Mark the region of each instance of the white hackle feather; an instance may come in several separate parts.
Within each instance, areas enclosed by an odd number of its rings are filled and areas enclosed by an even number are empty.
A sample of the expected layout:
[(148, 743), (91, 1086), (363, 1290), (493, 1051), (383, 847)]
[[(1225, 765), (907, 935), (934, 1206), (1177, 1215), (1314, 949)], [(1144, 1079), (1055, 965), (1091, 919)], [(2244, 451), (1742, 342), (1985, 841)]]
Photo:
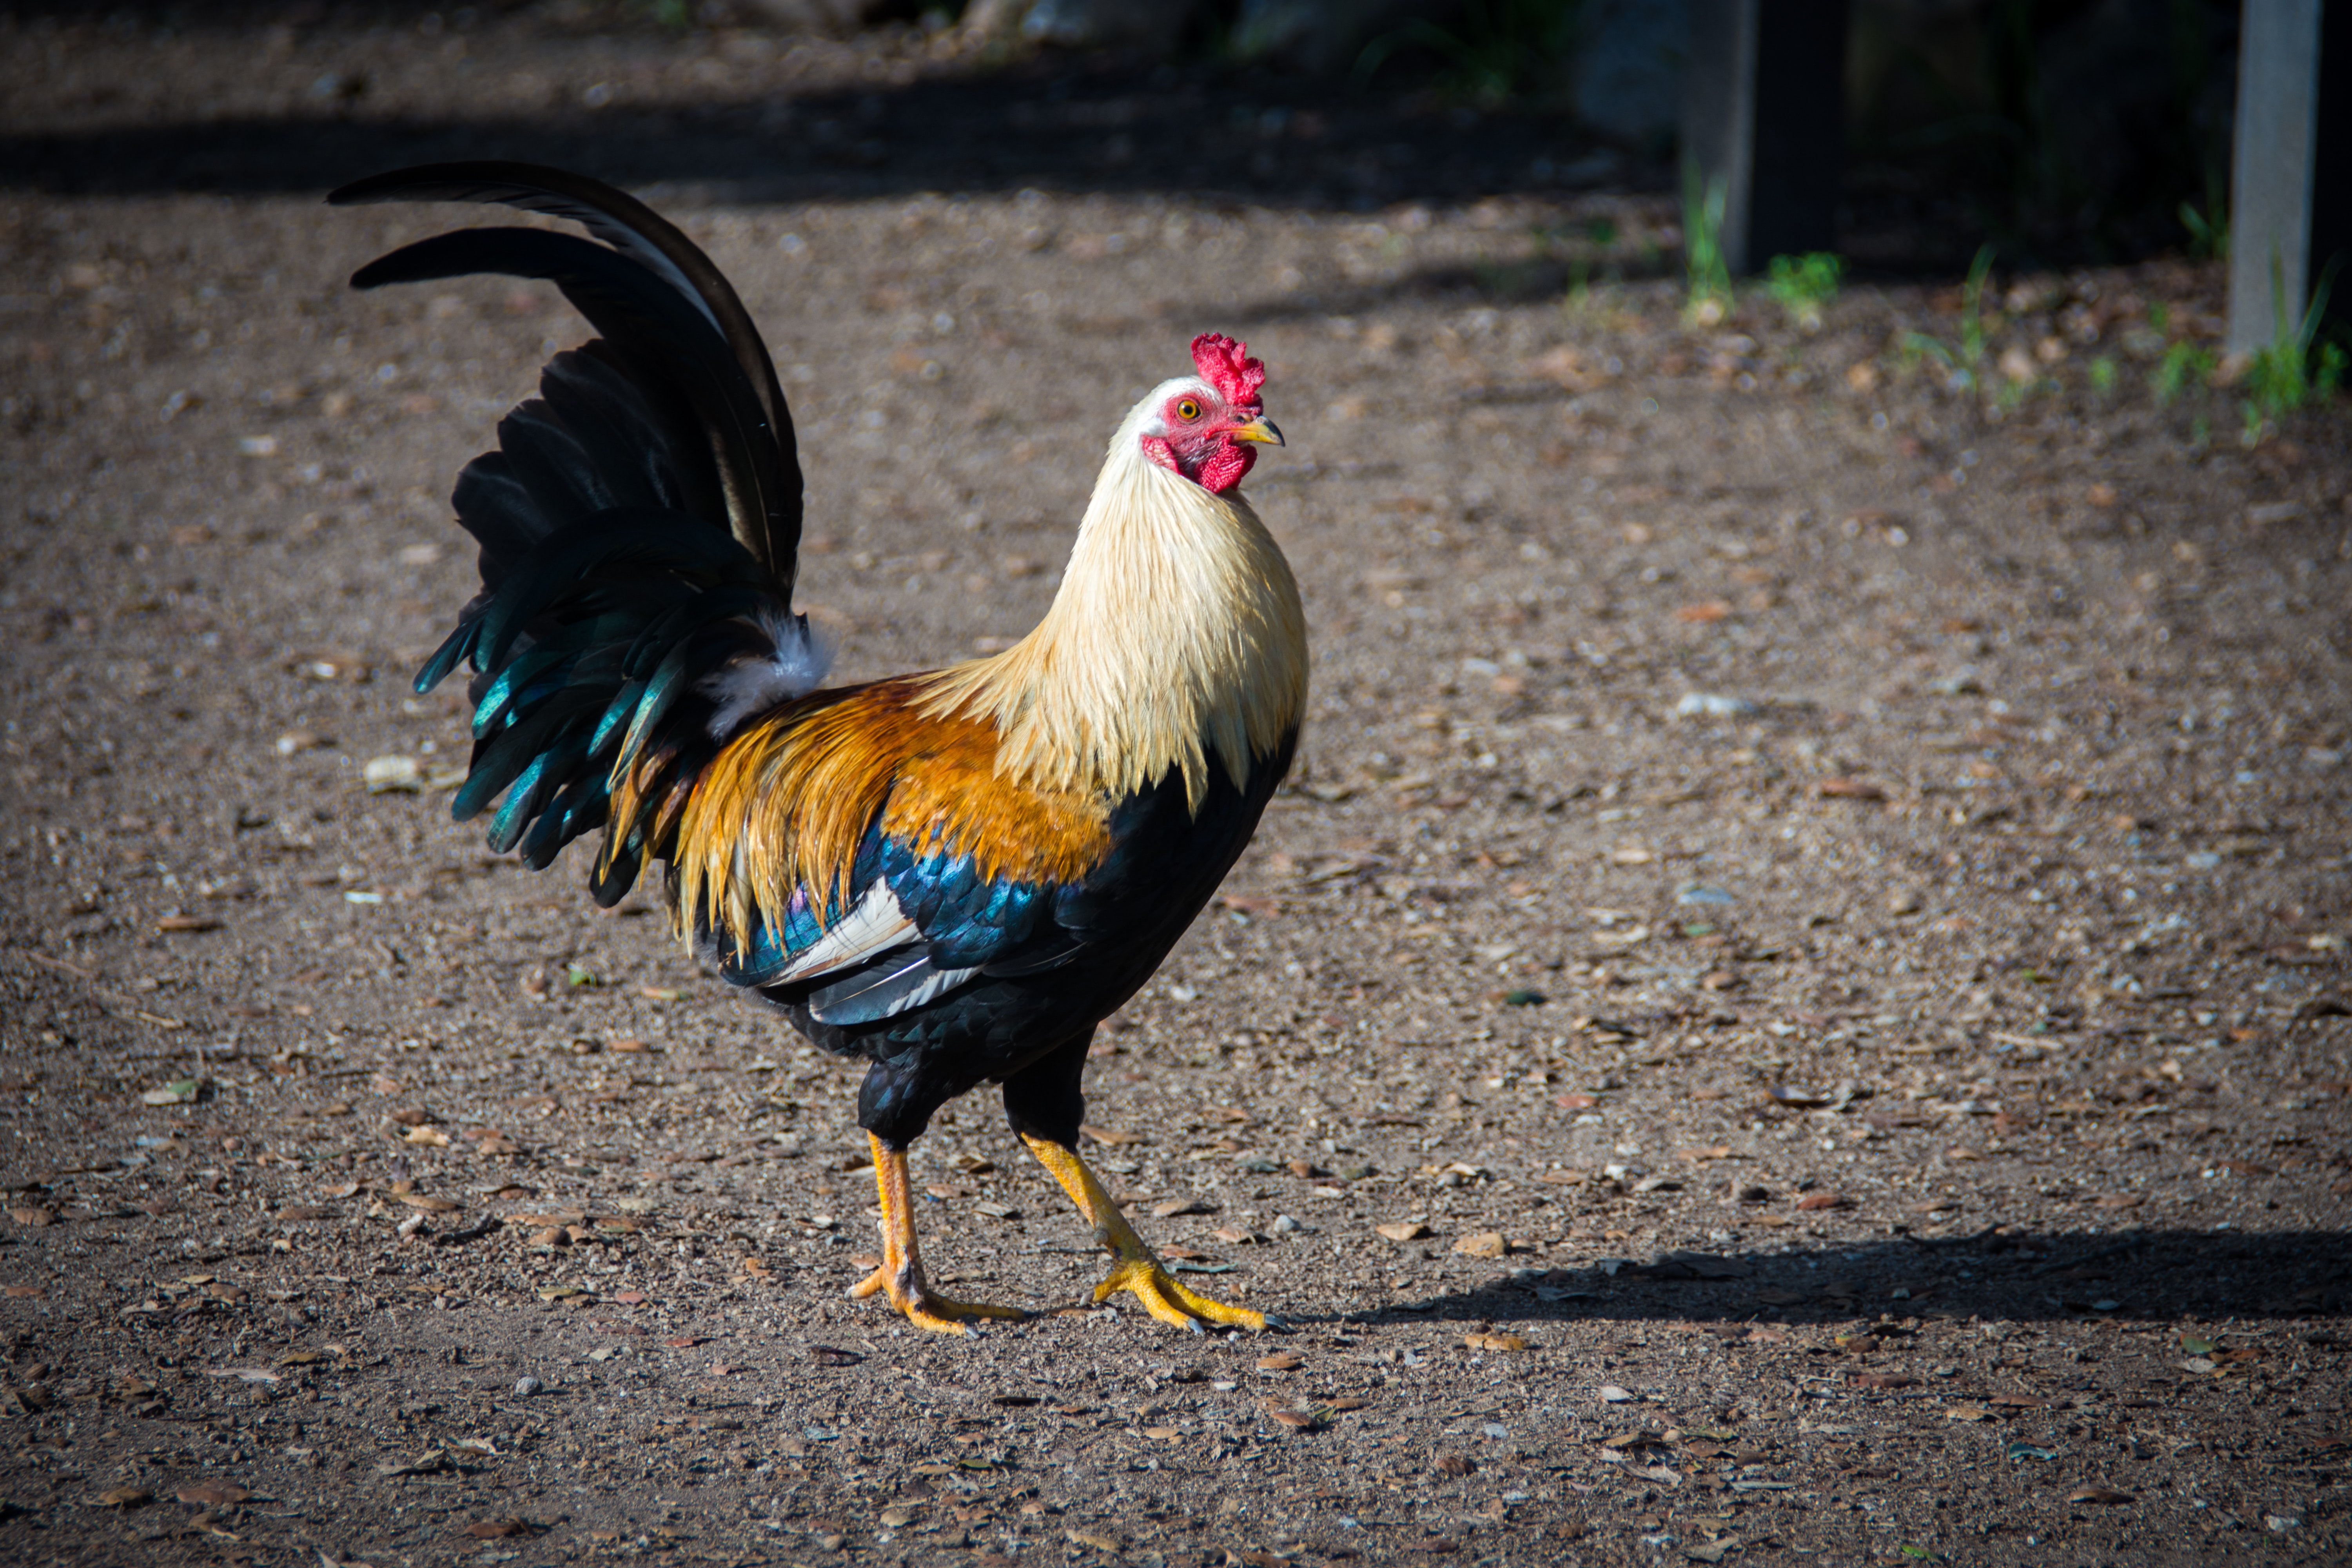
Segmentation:
[(1239, 490), (1218, 495), (1147, 458), (1140, 446), (1170, 395), (1208, 387), (1189, 377), (1159, 386), (1130, 412), (1113, 438), (1054, 604), (1034, 631), (1003, 653), (928, 676), (922, 710), (940, 718), (958, 713), (992, 720), (1002, 735), (996, 771), (1045, 788), (1134, 793), (1177, 769), (1196, 810), (1216, 765), (1238, 786), (1303, 715), (1307, 680), (1305, 620), (1296, 584), (1280, 550)]

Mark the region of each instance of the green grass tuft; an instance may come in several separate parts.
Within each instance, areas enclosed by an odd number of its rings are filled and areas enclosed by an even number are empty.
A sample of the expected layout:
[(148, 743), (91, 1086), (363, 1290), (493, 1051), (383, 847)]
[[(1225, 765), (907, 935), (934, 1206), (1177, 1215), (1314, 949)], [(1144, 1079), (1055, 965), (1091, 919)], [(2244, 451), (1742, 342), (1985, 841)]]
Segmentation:
[(1801, 256), (1775, 256), (1768, 265), (1766, 289), (1791, 321), (1806, 331), (1817, 331), (1822, 324), (1824, 309), (1836, 299), (1844, 265), (1841, 258), (1832, 253), (1817, 252)]
[(2248, 396), (2244, 407), (2246, 444), (2252, 445), (2281, 416), (2333, 395), (2341, 386), (2347, 357), (2341, 344), (2318, 340), (2335, 279), (2336, 264), (2332, 261), (2314, 289), (2301, 322), (2290, 322), (2285, 303), (2283, 263), (2274, 250), (2272, 261), (2273, 288), (2277, 314), (2273, 341), (2252, 353), (2243, 379)]
[(1732, 282), (1720, 239), (1727, 196), (1723, 181), (1705, 182), (1695, 157), (1685, 157), (1683, 175), (1683, 233), (1689, 314), (1707, 325), (1721, 319), (1733, 302)]

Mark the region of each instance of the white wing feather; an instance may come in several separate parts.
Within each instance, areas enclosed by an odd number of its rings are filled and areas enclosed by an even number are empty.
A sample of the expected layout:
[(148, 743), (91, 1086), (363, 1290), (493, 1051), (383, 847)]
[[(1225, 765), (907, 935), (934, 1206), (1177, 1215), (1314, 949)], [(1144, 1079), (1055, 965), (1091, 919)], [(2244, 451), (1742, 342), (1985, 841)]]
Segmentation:
[(863, 900), (794, 960), (774, 983), (797, 982), (858, 966), (890, 950), (921, 942), (922, 937), (887, 884), (878, 881), (870, 887)]

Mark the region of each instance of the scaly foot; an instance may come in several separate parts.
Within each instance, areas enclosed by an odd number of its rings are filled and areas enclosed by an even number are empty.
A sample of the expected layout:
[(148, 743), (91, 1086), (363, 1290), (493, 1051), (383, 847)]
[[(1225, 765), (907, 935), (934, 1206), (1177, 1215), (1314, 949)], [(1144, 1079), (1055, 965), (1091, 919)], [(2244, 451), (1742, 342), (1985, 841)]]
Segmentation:
[(889, 1149), (879, 1138), (869, 1135), (876, 1171), (884, 1257), (881, 1266), (847, 1291), (852, 1298), (862, 1299), (882, 1292), (913, 1325), (929, 1331), (975, 1335), (974, 1322), (990, 1320), (1023, 1320), (1030, 1314), (1013, 1307), (961, 1301), (934, 1293), (925, 1278), (912, 1221), (912, 1205), (905, 1151)]
[(1034, 1154), (1057, 1180), (1091, 1225), (1097, 1240), (1117, 1258), (1108, 1277), (1097, 1287), (1093, 1299), (1098, 1303), (1123, 1290), (1132, 1292), (1156, 1320), (1200, 1332), (1205, 1323), (1261, 1331), (1281, 1323), (1256, 1310), (1226, 1305), (1193, 1292), (1177, 1280), (1139, 1237), (1087, 1165), (1070, 1147), (1024, 1133), (1024, 1140)]
[(1224, 1304), (1195, 1293), (1175, 1279), (1155, 1258), (1148, 1257), (1120, 1259), (1095, 1290), (1097, 1303), (1122, 1290), (1135, 1294), (1154, 1319), (1200, 1333), (1204, 1323), (1264, 1331), (1269, 1324), (1265, 1313)]
[(912, 1270), (911, 1281), (905, 1277), (907, 1270), (899, 1269), (898, 1279), (887, 1263), (846, 1292), (857, 1300), (886, 1292), (892, 1305), (914, 1325), (927, 1331), (973, 1336), (975, 1321), (1022, 1321), (1030, 1315), (1023, 1310), (1003, 1305), (963, 1301), (936, 1294), (922, 1278), (919, 1268)]

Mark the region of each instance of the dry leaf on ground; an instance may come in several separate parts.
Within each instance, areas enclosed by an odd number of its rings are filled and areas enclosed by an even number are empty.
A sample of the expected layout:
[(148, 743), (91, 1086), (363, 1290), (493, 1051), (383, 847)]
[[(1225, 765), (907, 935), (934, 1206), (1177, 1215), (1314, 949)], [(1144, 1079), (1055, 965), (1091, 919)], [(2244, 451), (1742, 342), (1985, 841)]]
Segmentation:
[(534, 1527), (520, 1519), (507, 1518), (496, 1520), (477, 1521), (462, 1527), (462, 1533), (474, 1538), (488, 1540), (526, 1536), (534, 1533)]

